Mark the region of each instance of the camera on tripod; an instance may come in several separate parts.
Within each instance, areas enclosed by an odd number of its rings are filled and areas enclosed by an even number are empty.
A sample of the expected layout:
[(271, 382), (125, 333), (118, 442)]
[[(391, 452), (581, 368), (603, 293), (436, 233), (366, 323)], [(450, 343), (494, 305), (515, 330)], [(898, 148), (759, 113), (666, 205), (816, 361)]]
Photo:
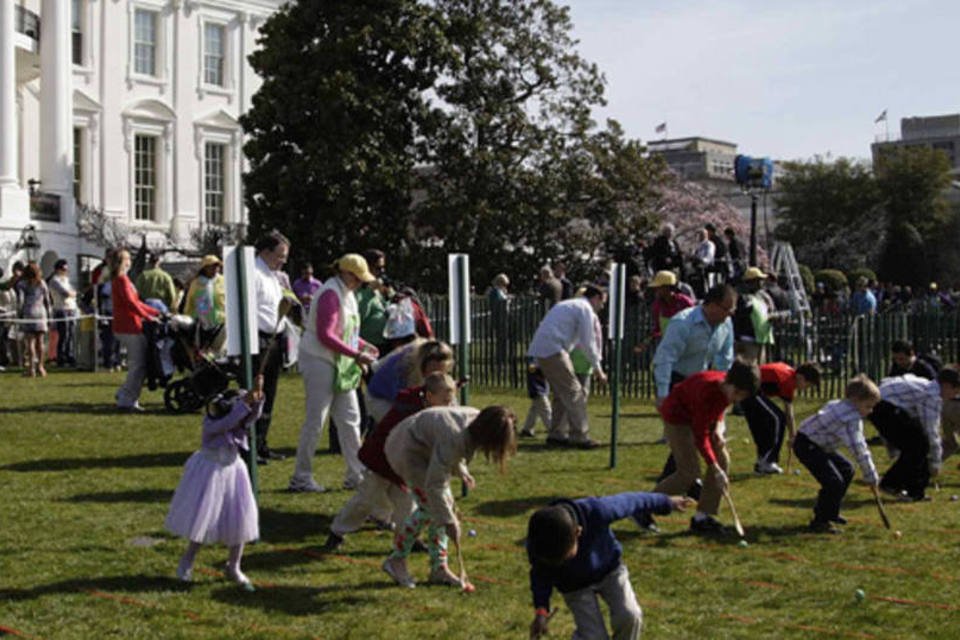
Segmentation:
[(737, 155), (734, 164), (734, 175), (736, 183), (746, 189), (759, 189), (770, 190), (772, 186), (774, 168), (772, 160), (766, 157), (762, 158), (755, 158), (744, 155)]

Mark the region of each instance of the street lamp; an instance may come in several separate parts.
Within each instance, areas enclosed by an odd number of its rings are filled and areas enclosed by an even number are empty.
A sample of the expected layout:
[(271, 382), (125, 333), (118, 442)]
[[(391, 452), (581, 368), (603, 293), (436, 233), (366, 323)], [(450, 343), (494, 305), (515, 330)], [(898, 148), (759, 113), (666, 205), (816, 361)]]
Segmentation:
[(768, 158), (754, 158), (743, 155), (736, 155), (734, 166), (735, 181), (751, 198), (751, 216), (750, 233), (749, 266), (757, 266), (757, 215), (758, 195), (760, 191), (768, 192), (772, 186), (773, 176), (773, 162)]
[(22, 250), (26, 252), (28, 262), (36, 261), (39, 250), (42, 246), (37, 235), (35, 225), (28, 225), (21, 231), (21, 235), (15, 245), (15, 249)]

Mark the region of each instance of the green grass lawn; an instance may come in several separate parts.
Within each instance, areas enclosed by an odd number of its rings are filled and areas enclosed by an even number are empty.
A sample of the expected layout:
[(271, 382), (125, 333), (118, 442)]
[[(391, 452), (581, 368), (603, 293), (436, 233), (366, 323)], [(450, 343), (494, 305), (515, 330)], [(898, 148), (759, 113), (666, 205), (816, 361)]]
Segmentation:
[[(294, 462), (290, 459), (261, 468), (261, 543), (248, 547), (243, 567), (258, 587), (256, 594), (241, 593), (219, 573), (226, 550), (212, 547), (201, 550), (192, 586), (178, 584), (173, 573), (184, 543), (161, 530), (165, 513), (184, 461), (199, 445), (199, 417), (164, 414), (158, 393), (144, 392), (145, 415), (114, 414), (111, 402), (121, 374), (53, 373), (45, 380), (23, 379), (13, 372), (0, 376), (0, 635), (52, 638), (523, 638), (532, 618), (523, 541), (528, 513), (553, 498), (650, 489), (667, 451), (654, 443), (661, 429), (650, 404), (624, 403), (618, 468), (608, 470), (608, 449), (589, 452), (545, 450), (540, 441), (524, 441), (504, 477), (480, 459), (471, 465), (479, 487), (458, 505), (477, 537), (465, 538), (464, 555), (478, 592), (465, 596), (450, 588), (423, 586), (411, 591), (395, 587), (379, 566), (389, 547), (388, 534), (370, 529), (349, 537), (343, 554), (324, 555), (321, 550), (330, 520), (350, 494), (295, 495), (284, 492)], [(735, 537), (710, 540), (687, 535), (688, 516), (663, 517), (660, 535), (641, 534), (629, 520), (615, 525), (645, 618), (645, 638), (955, 638), (960, 620), (959, 504), (949, 498), (960, 491), (960, 472), (951, 460), (930, 503), (888, 505), (889, 516), (904, 535), (896, 542), (882, 526), (867, 488), (855, 483), (843, 505), (850, 522), (844, 535), (827, 537), (805, 534), (817, 485), (808, 474), (761, 478), (752, 476), (753, 447), (741, 418), (728, 421), (734, 497), (747, 530), (749, 548), (740, 548)], [(303, 413), (303, 392), (299, 378), (284, 378), (270, 443), (292, 455)], [(472, 404), (507, 403), (524, 417), (528, 400), (519, 394), (472, 391)], [(317, 480), (339, 487), (343, 468), (340, 457), (317, 456)], [(592, 436), (609, 440), (610, 404), (599, 400), (591, 406)], [(552, 637), (570, 637), (572, 620), (556, 594), (552, 603), (562, 608), (552, 623)], [(411, 570), (421, 581), (427, 574), (427, 557), (418, 553), (411, 560)], [(885, 452), (874, 451), (881, 470), (888, 465)], [(868, 595), (860, 604), (853, 597), (859, 587)]]

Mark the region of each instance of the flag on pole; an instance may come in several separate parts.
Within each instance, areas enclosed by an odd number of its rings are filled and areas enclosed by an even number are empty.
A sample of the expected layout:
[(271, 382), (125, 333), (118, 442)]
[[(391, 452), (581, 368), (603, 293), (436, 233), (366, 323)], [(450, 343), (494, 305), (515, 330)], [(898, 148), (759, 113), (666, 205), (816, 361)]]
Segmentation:
[(876, 118), (874, 122), (879, 123), (887, 120), (887, 111), (885, 108)]
[(667, 124), (668, 123), (664, 122), (659, 124), (655, 127), (655, 132), (659, 134), (662, 133), (666, 133), (667, 129)]

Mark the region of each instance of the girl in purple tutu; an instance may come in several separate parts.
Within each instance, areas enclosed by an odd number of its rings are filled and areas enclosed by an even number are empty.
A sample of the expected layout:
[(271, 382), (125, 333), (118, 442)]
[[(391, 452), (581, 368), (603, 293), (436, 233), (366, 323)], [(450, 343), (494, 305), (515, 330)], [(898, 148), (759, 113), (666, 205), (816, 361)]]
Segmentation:
[(188, 459), (180, 482), (173, 497), (164, 526), (174, 534), (187, 538), (189, 543), (177, 567), (177, 578), (190, 582), (195, 557), (202, 544), (218, 542), (229, 546), (229, 558), (226, 565), (226, 576), (248, 592), (255, 589), (241, 570), (240, 565), (244, 544), (259, 537), (257, 508), (245, 463), (239, 453), (240, 449), (248, 450), (248, 426), (259, 418), (263, 405), (263, 375), (256, 378), (253, 392), (229, 390), (208, 403), (202, 431), (202, 447)]

